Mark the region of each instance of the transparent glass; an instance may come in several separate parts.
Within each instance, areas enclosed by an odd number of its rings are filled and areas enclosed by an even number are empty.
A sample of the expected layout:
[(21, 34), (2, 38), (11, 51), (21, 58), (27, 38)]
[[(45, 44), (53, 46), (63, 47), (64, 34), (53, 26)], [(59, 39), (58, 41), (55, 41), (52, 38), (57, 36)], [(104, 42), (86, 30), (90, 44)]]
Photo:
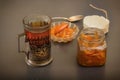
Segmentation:
[(26, 53), (26, 61), (28, 65), (37, 66), (43, 66), (48, 64), (52, 61), (51, 54), (51, 45), (50, 34), (51, 18), (47, 16), (43, 15), (39, 15), (35, 14), (36, 15), (31, 15), (24, 17), (23, 22), (24, 28), (25, 40), (25, 44), (27, 44), (27, 46), (25, 47), (27, 47), (25, 51), (21, 51)]
[(78, 38), (78, 43), (79, 45), (77, 59), (79, 64), (83, 66), (101, 66), (105, 64), (106, 60), (106, 52), (107, 48), (105, 39), (105, 35), (103, 31), (99, 29), (95, 28), (86, 28), (82, 30)]
[[(71, 41), (76, 38), (77, 34), (79, 33), (79, 29), (78, 26), (70, 22), (64, 21), (55, 21), (57, 22), (53, 22), (51, 26), (51, 39), (56, 42), (64, 42), (65, 43)], [(73, 31), (72, 35), (69, 35), (63, 34), (67, 36), (64, 37), (59, 37), (54, 34), (52, 34), (53, 30), (53, 28), (54, 30), (56, 26), (61, 24), (62, 23), (67, 23), (69, 28), (73, 30)]]

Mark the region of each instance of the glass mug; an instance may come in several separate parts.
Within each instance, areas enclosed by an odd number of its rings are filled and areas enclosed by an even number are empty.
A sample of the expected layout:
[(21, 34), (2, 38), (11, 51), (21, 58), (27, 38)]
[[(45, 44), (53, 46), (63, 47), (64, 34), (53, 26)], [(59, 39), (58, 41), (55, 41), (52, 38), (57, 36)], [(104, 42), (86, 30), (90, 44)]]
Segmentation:
[[(18, 50), (21, 54), (21, 52), (26, 54), (26, 58), (25, 60), (28, 65), (35, 66), (43, 66), (47, 65), (52, 62), (53, 58), (51, 56), (51, 47), (50, 32), (51, 18), (47, 16), (43, 15), (39, 15), (35, 14), (36, 15), (31, 15), (24, 17), (23, 21), (24, 29), (24, 33), (18, 35)], [(20, 47), (21, 37), (25, 36), (23, 37), (25, 37), (25, 42), (26, 48), (25, 46), (25, 51), (21, 51)]]

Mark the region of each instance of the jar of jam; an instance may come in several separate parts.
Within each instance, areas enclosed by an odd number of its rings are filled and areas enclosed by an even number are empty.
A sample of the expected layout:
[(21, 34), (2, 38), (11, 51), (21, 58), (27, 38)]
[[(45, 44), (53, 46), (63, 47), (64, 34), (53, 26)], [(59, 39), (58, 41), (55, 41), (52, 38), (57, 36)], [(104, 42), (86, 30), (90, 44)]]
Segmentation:
[(82, 30), (78, 38), (78, 40), (79, 48), (77, 58), (79, 64), (83, 66), (101, 66), (105, 64), (106, 60), (106, 51), (107, 47), (106, 45), (105, 36), (104, 32), (100, 29), (96, 28), (86, 28)]

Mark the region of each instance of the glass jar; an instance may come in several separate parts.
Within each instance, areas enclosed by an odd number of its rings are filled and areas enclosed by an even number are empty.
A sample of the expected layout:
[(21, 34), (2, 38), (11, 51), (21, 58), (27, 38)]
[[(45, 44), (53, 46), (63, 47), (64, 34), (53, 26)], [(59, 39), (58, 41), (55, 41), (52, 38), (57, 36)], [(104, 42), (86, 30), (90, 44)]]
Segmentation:
[(100, 29), (94, 28), (86, 28), (82, 30), (78, 38), (79, 49), (78, 52), (77, 59), (79, 64), (83, 66), (101, 66), (105, 64), (106, 60), (106, 51), (107, 47), (106, 45), (105, 36), (104, 32)]

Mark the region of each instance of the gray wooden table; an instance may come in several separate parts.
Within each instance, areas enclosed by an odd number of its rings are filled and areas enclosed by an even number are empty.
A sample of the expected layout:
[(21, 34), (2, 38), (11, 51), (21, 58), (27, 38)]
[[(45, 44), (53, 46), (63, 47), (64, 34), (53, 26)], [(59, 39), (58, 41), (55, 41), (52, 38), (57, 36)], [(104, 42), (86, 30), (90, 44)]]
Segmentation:
[[(119, 5), (120, 1), (118, 0), (0, 0), (0, 80), (4, 80), (9, 78), (10, 80), (14, 79), (19, 80), (17, 79), (36, 80), (59, 80), (57, 79), (64, 80), (120, 80), (120, 35), (119, 37), (120, 31), (120, 7)], [(23, 27), (22, 20), (24, 16), (35, 13), (43, 14), (48, 15), (52, 17), (57, 16), (62, 16), (69, 17), (69, 16), (81, 14), (85, 16), (97, 14), (98, 15), (104, 15), (103, 13), (95, 10), (88, 6), (89, 4), (90, 3), (97, 6), (98, 7), (106, 9), (108, 11), (108, 15), (110, 20), (110, 30), (108, 34), (106, 35), (108, 47), (107, 50), (107, 58), (106, 65), (101, 67), (94, 67), (90, 68), (82, 67), (78, 65), (76, 60), (77, 52), (77, 41), (76, 39), (66, 44), (60, 44), (52, 42), (52, 55), (54, 58), (53, 62), (49, 65), (48, 66), (35, 68), (27, 66), (25, 62), (25, 55), (21, 53), (22, 54), (18, 53), (17, 48), (17, 36), (18, 34), (24, 32)], [(82, 21), (81, 21), (74, 23), (79, 26), (80, 30), (82, 27)]]

